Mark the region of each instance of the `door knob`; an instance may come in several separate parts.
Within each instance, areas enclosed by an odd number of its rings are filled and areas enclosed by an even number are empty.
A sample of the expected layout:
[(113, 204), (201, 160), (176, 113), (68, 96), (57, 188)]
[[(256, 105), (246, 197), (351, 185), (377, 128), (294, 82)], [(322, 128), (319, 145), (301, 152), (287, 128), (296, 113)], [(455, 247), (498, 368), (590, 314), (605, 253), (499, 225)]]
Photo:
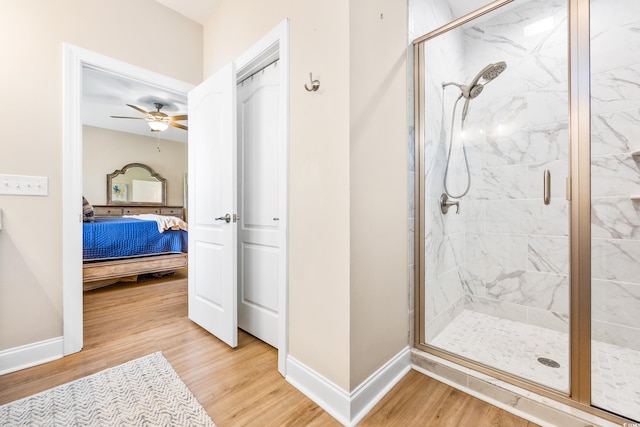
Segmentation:
[(226, 223), (230, 223), (231, 219), (230, 213), (229, 215), (228, 212), (225, 216), (217, 217), (214, 219), (217, 221), (225, 221)]

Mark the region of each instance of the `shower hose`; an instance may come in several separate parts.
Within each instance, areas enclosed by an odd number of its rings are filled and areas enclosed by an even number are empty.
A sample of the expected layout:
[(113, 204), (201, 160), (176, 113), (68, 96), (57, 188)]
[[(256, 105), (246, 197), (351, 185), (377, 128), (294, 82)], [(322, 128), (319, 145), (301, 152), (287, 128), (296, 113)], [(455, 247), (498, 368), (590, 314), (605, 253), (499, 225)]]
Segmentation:
[[(466, 188), (463, 193), (456, 195), (451, 194), (447, 187), (447, 181), (448, 173), (450, 165), (453, 142), (453, 130), (456, 110), (458, 103), (463, 96), (462, 93), (457, 99), (454, 105), (452, 114), (449, 144), (447, 159), (445, 170), (444, 179), (444, 190), (447, 195), (451, 198), (461, 198), (467, 194), (470, 188), (471, 181), (470, 172), (467, 156), (466, 149), (463, 138), (462, 146), (467, 176), (467, 183)], [(461, 124), (461, 134), (464, 129), (464, 119), (462, 119)], [(443, 90), (444, 93), (444, 87)]]

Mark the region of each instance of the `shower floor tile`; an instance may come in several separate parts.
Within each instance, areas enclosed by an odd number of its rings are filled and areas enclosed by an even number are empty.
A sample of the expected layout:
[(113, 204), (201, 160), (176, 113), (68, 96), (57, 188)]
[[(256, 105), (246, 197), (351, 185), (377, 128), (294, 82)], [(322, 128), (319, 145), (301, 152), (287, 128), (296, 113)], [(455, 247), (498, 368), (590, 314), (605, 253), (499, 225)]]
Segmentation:
[[(465, 310), (431, 341), (430, 345), (557, 390), (563, 392), (569, 392), (569, 343), (568, 334), (471, 311)], [(592, 380), (592, 399), (595, 406), (635, 419), (640, 419), (640, 352), (600, 342), (593, 341)], [(550, 367), (538, 362), (539, 358), (550, 359), (558, 363), (560, 367)]]

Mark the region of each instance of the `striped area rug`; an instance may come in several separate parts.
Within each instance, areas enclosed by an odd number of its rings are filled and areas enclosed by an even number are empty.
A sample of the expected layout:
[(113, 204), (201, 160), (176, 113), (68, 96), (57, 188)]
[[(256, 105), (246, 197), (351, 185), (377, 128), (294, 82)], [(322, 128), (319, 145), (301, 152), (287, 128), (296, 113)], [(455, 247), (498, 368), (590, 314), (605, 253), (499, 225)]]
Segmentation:
[(216, 427), (207, 413), (161, 353), (158, 352), (25, 398), (0, 406), (0, 426), (173, 426), (201, 426)]

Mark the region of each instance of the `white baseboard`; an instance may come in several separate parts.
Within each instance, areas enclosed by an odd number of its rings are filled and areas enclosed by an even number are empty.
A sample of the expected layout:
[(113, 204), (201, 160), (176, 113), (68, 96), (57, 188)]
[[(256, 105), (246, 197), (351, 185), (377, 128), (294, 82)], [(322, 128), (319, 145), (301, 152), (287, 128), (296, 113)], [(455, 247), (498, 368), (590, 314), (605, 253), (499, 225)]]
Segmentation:
[(288, 355), (287, 359), (286, 376), (286, 380), (308, 397), (342, 424), (348, 427), (350, 418), (350, 398), (348, 393), (310, 368)]
[(46, 340), (0, 351), (0, 375), (2, 375), (45, 363), (63, 357), (63, 337), (57, 337)]
[(411, 355), (410, 348), (407, 346), (356, 388), (351, 394), (351, 425), (355, 426), (391, 389), (396, 384), (411, 370)]
[(350, 393), (345, 391), (310, 368), (288, 355), (287, 360), (287, 381), (312, 400), (338, 421), (345, 426), (355, 426), (410, 369), (410, 347), (406, 347), (391, 359)]

